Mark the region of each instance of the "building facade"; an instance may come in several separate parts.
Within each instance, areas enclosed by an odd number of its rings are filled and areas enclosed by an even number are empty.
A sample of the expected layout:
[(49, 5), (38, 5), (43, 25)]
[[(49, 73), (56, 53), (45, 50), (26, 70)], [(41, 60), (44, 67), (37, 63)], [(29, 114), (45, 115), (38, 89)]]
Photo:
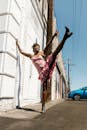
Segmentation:
[[(32, 45), (37, 42), (41, 45), (41, 50), (45, 45), (46, 47), (47, 31), (48, 10), (48, 0), (0, 0), (0, 110), (5, 110), (14, 108), (17, 106), (21, 107), (32, 103), (36, 103), (41, 101), (41, 84), (39, 80), (38, 79), (38, 74), (35, 68), (30, 60), (19, 53), (18, 49), (16, 47), (16, 39), (18, 39), (22, 50), (29, 53), (32, 53)], [(59, 83), (60, 85), (60, 75), (58, 71), (55, 72), (57, 72), (55, 77), (57, 81), (57, 87)], [(57, 97), (61, 96), (61, 90), (58, 90), (56, 94), (57, 94)], [(50, 87), (52, 88), (51, 94), (53, 97), (54, 93), (54, 87)], [(61, 89), (61, 87), (57, 88), (55, 89)], [(56, 81), (52, 86), (55, 85)]]
[[(51, 85), (51, 100), (55, 100), (58, 99), (60, 100), (65, 98), (67, 93), (66, 91), (68, 87), (66, 76), (66, 73), (63, 61), (62, 54), (62, 50), (57, 56), (57, 61), (56, 59), (57, 63), (55, 69), (52, 76)], [(56, 37), (53, 41), (52, 48), (52, 52), (55, 50), (59, 43), (58, 37), (57, 39)], [(54, 16), (53, 21), (53, 34), (55, 32), (57, 27), (56, 28), (57, 22), (56, 24), (56, 19)]]

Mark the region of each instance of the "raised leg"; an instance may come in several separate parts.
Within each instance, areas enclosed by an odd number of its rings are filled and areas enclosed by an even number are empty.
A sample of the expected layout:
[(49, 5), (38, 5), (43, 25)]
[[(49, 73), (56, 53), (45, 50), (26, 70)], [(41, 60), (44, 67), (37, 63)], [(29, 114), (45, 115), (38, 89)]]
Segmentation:
[(64, 36), (62, 40), (58, 46), (53, 53), (53, 59), (51, 65), (50, 63), (50, 68), (52, 66), (55, 61), (56, 57), (63, 47), (65, 43), (66, 40), (70, 37), (71, 37), (71, 36), (73, 33), (69, 31), (69, 28), (65, 27), (66, 30)]

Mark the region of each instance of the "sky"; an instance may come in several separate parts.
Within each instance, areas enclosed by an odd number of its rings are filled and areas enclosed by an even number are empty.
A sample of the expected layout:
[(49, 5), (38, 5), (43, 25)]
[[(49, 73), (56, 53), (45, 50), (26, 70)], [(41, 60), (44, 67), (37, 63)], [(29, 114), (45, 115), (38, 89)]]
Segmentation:
[(68, 64), (67, 66), (68, 57), (70, 60), (70, 64), (73, 64), (70, 67), (70, 84), (71, 90), (77, 89), (82, 87), (87, 86), (87, 0), (54, 0), (54, 15), (56, 16), (57, 24), (57, 29), (59, 32), (59, 40), (60, 42), (64, 34), (65, 30), (64, 26), (68, 26), (73, 33), (73, 36), (67, 40), (62, 50), (64, 63), (65, 63), (66, 73), (67, 73)]

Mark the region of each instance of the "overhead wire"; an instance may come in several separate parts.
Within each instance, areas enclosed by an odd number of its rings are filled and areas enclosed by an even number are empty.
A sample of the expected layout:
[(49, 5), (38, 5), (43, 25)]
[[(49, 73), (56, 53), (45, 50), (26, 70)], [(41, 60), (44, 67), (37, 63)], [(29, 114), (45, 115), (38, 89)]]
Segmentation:
[[(76, 60), (77, 1), (76, 0), (72, 0), (72, 4), (73, 6), (72, 6), (72, 32), (73, 32), (73, 35), (71, 41), (72, 45), (71, 45), (71, 50), (72, 52), (71, 52), (71, 59), (73, 64), (75, 64), (75, 60)], [(71, 84), (72, 84), (72, 80), (71, 80)], [(73, 71), (72, 72), (73, 72)], [(71, 78), (72, 79), (72, 78)]]
[[(79, 8), (77, 8), (77, 4), (76, 2), (78, 2), (78, 1), (74, 0), (73, 1), (73, 21), (72, 19), (73, 23), (72, 22), (73, 26), (72, 24), (73, 28), (72, 26), (74, 34), (72, 41), (73, 39), (72, 43), (73, 41), (72, 48), (72, 58), (75, 62), (76, 55), (78, 58), (79, 48), (79, 43), (80, 39), (81, 29), (82, 15), (83, 4), (83, 0), (79, 0), (79, 3), (78, 4), (79, 4)], [(78, 51), (77, 49), (78, 47)]]
[(72, 40), (72, 61), (74, 60), (74, 56), (75, 52), (74, 54), (75, 47), (75, 43), (74, 45), (75, 41), (75, 37), (76, 29), (75, 30), (76, 26), (75, 24), (76, 22), (76, 0), (73, 0), (73, 9), (72, 13), (73, 11), (72, 16), (73, 14), (72, 19), (72, 23), (73, 35), (74, 33)]
[[(83, 4), (83, 0), (80, 0), (80, 11), (79, 18), (78, 31), (78, 35), (79, 37), (78, 42), (80, 40), (81, 30), (82, 17)], [(79, 45), (79, 42), (78, 43)]]

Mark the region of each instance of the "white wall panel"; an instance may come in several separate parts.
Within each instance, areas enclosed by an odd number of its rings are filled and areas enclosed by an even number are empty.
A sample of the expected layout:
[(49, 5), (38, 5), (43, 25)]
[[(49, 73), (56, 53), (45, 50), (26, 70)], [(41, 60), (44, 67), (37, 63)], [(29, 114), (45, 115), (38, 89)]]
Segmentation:
[[(20, 8), (22, 8), (24, 6), (25, 0), (15, 0)], [(29, 1), (30, 1), (31, 0), (29, 0)]]
[(0, 73), (1, 73), (4, 67), (3, 66), (4, 54), (5, 53), (0, 53)]
[(10, 52), (12, 54), (16, 57), (17, 57), (17, 53), (16, 48), (17, 50), (16, 46), (16, 42), (14, 38), (9, 34), (7, 34), (7, 38), (6, 45), (7, 43), (6, 47), (6, 51)]
[(16, 60), (7, 54), (5, 54), (4, 68), (4, 73), (7, 73), (13, 76), (15, 76), (16, 72)]
[(10, 2), (10, 0), (0, 0), (0, 14), (7, 12), (9, 12)]
[(12, 16), (9, 16), (9, 23), (8, 28), (8, 32), (9, 32), (13, 33), (11, 34), (14, 35), (15, 38), (19, 38), (20, 32), (20, 27), (19, 26), (13, 18)]
[(21, 10), (19, 9), (15, 0), (12, 0), (11, 4), (10, 13), (12, 13), (12, 14), (19, 23), (20, 23), (21, 17)]
[(1, 51), (5, 50), (6, 42), (6, 34), (2, 33), (4, 34), (0, 34), (0, 51)]
[(0, 32), (3, 31), (7, 31), (8, 25), (7, 20), (8, 22), (8, 16), (4, 15), (2, 16), (0, 16)]
[[(15, 84), (15, 80), (16, 79), (5, 76), (3, 76), (2, 85), (1, 89), (1, 93), (0, 97), (14, 97), (14, 90)], [(1, 78), (1, 74), (0, 76)]]

